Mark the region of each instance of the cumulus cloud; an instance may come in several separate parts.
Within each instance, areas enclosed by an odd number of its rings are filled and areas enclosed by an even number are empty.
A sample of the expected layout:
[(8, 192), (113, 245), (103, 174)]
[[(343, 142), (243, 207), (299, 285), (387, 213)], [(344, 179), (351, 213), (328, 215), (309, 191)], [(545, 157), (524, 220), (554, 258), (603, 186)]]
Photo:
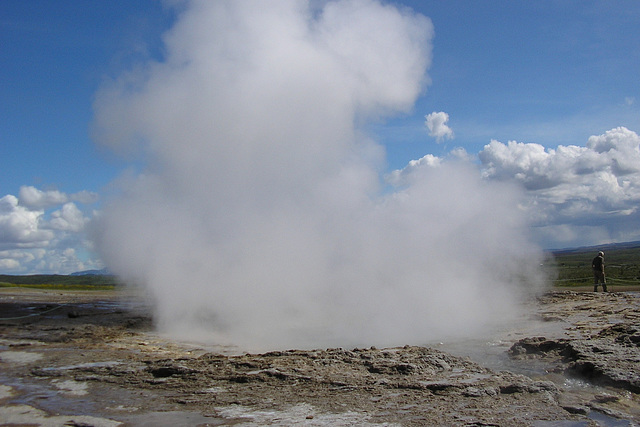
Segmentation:
[(436, 141), (439, 143), (446, 139), (452, 139), (454, 136), (453, 130), (447, 125), (449, 119), (449, 115), (444, 112), (434, 112), (425, 116), (425, 124), (429, 131), (429, 135), (436, 138)]
[(21, 272), (25, 270), (25, 266), (32, 265), (42, 259), (46, 253), (46, 249), (40, 248), (32, 249), (27, 250), (23, 249), (18, 249), (0, 250), (0, 267), (3, 271), (3, 274), (14, 272)]
[(31, 247), (46, 246), (53, 235), (51, 231), (39, 229), (39, 222), (44, 212), (40, 210), (30, 210), (24, 207), (18, 205), (18, 200), (15, 196), (7, 195), (0, 199), (0, 247), (14, 246), (21, 247)]
[(30, 209), (45, 209), (61, 205), (70, 201), (76, 201), (87, 204), (96, 202), (98, 198), (97, 194), (93, 192), (85, 191), (69, 195), (57, 190), (42, 191), (32, 186), (22, 186), (19, 191), (19, 204)]
[[(0, 199), (0, 270), (6, 274), (18, 274), (28, 272), (51, 273), (67, 273), (80, 270), (87, 266), (101, 266), (100, 261), (93, 259), (81, 260), (76, 253), (74, 247), (90, 248), (90, 244), (83, 234), (90, 220), (72, 200), (95, 201), (96, 197), (94, 193), (84, 191), (73, 195), (68, 195), (58, 191), (42, 191), (32, 186), (25, 186), (20, 189), (19, 198), (9, 194)], [(69, 250), (73, 250), (73, 254), (69, 254)], [(51, 210), (59, 206), (59, 209)]]
[(443, 160), (439, 157), (429, 154), (428, 154), (417, 160), (412, 160), (402, 169), (393, 171), (385, 176), (385, 181), (395, 186), (400, 186), (407, 185), (410, 181), (411, 178), (416, 176), (416, 170), (425, 167), (436, 167), (440, 165)]
[(31, 186), (21, 186), (19, 194), (20, 203), (25, 206), (34, 209), (41, 209), (57, 205), (59, 205), (68, 201), (68, 197), (67, 195), (56, 190), (47, 191), (43, 191)]
[(634, 240), (639, 237), (637, 226), (639, 220), (638, 203), (640, 199), (640, 139), (636, 133), (622, 126), (589, 138), (585, 146), (560, 146), (555, 149), (547, 149), (538, 144), (510, 141), (506, 144), (493, 140), (478, 154), (483, 166), (484, 177), (491, 180), (507, 181), (511, 180), (521, 183), (529, 192), (529, 210), (543, 237), (557, 245), (569, 245), (584, 244), (587, 240), (580, 240), (580, 236), (594, 237), (601, 242)]
[(84, 204), (92, 204), (98, 202), (99, 198), (98, 194), (94, 192), (84, 190), (77, 193), (70, 194), (69, 200)]
[(637, 134), (623, 127), (619, 127), (611, 130), (602, 135), (590, 137), (587, 143), (587, 147), (599, 154), (603, 155), (605, 166), (610, 165), (611, 172), (615, 174), (617, 177), (634, 174), (640, 172), (640, 149), (639, 151), (640, 138)]
[(5, 271), (17, 270), (20, 266), (20, 262), (14, 258), (4, 257), (1, 251), (0, 253), (0, 269), (7, 270)]
[[(166, 36), (166, 61), (145, 63), (105, 87), (96, 97), (95, 135), (100, 142), (116, 150), (138, 145), (149, 165), (139, 176), (131, 177), (121, 197), (107, 205), (95, 229), (97, 244), (109, 269), (126, 279), (145, 285), (156, 304), (156, 318), (160, 329), (183, 336), (199, 334), (219, 343), (228, 342), (251, 349), (419, 343), (448, 336), (476, 333), (491, 323), (511, 318), (523, 278), (539, 285), (538, 249), (528, 241), (524, 216), (516, 207), (520, 195), (514, 185), (498, 182), (487, 185), (471, 163), (450, 161), (437, 167), (415, 168), (398, 174), (408, 185), (390, 194), (379, 186), (379, 173), (384, 155), (383, 148), (361, 132), (367, 120), (410, 109), (425, 87), (431, 52), (432, 24), (425, 16), (370, 0), (324, 2), (318, 10), (313, 2), (191, 1)], [(438, 163), (428, 156), (416, 163)]]
[[(511, 141), (504, 143), (493, 140), (477, 155), (481, 162), (481, 176), (489, 182), (510, 182), (520, 184), (526, 191), (525, 196), (521, 201), (520, 208), (526, 213), (533, 228), (536, 240), (546, 248), (572, 247), (616, 241), (628, 241), (640, 239), (640, 232), (637, 225), (640, 221), (639, 203), (640, 199), (640, 139), (636, 133), (624, 127), (618, 127), (599, 135), (591, 136), (584, 146), (559, 146), (554, 149), (546, 148), (540, 144)], [(421, 159), (412, 161), (403, 169), (391, 172), (385, 178), (391, 185), (402, 186), (416, 179), (421, 169), (440, 165), (445, 159), (427, 154)], [(463, 150), (450, 152), (451, 157), (469, 160), (469, 155)]]
[(75, 204), (70, 202), (71, 203), (65, 203), (62, 208), (51, 213), (51, 218), (49, 224), (51, 228), (58, 230), (64, 231), (79, 232), (83, 230), (88, 221), (88, 220)]

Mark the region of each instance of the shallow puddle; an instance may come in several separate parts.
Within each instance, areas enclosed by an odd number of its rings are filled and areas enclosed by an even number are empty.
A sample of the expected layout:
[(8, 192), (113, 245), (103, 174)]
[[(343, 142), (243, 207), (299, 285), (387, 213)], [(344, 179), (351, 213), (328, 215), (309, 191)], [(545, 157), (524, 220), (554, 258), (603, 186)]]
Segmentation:
[(88, 383), (84, 382), (80, 382), (73, 380), (53, 380), (52, 383), (62, 392), (66, 394), (78, 396), (88, 395)]
[(2, 351), (0, 354), (0, 360), (6, 363), (25, 364), (32, 363), (39, 360), (43, 358), (43, 356), (41, 353), (21, 351)]
[(602, 413), (595, 411), (591, 411), (588, 415), (589, 418), (598, 423), (599, 427), (634, 427), (638, 425), (628, 420), (624, 420), (612, 417)]
[(199, 427), (212, 426), (233, 425), (239, 423), (231, 420), (213, 416), (204, 416), (198, 412), (176, 411), (168, 411), (164, 412), (147, 412), (140, 414), (121, 416), (118, 419), (130, 425), (138, 427), (176, 426), (195, 426)]
[(43, 411), (28, 405), (9, 405), (7, 406), (0, 406), (0, 419), (4, 425), (27, 426), (39, 425), (40, 426), (81, 426), (104, 427), (117, 427), (123, 423), (103, 418), (81, 415), (50, 415)]
[(43, 371), (60, 371), (76, 369), (96, 368), (103, 367), (109, 367), (116, 366), (122, 364), (122, 362), (116, 361), (107, 361), (103, 362), (92, 362), (82, 363), (74, 365), (70, 365), (58, 367), (48, 367), (40, 369)]

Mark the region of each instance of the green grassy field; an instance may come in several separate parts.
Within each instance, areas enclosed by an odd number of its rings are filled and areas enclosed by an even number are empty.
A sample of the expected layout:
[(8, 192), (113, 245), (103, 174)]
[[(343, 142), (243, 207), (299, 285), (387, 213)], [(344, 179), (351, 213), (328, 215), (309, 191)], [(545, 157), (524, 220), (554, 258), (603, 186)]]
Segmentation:
[[(597, 255), (598, 247), (554, 252), (548, 265), (555, 274), (553, 282), (556, 287), (592, 286), (593, 278), (591, 267), (591, 261)], [(626, 244), (619, 245), (608, 245), (601, 248), (605, 253), (605, 271), (607, 283), (613, 286), (637, 286), (640, 290), (640, 245)]]
[(115, 277), (108, 275), (85, 275), (81, 276), (63, 275), (0, 275), (0, 287), (16, 287), (37, 289), (58, 290), (98, 290), (102, 291), (115, 289), (120, 286)]

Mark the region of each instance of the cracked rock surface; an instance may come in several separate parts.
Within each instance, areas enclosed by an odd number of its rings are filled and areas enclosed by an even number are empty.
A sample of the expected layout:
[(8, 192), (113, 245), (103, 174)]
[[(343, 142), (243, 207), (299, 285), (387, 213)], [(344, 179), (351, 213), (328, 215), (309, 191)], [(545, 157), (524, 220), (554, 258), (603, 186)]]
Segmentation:
[(640, 418), (638, 365), (640, 352), (638, 327), (640, 298), (633, 292), (598, 294), (565, 291), (547, 293), (536, 302), (536, 314), (531, 321), (557, 325), (555, 336), (526, 335), (529, 331), (521, 331), (504, 350), (510, 367), (534, 363), (545, 368), (531, 375), (489, 368), (481, 361), (457, 356), (432, 347), (412, 346), (381, 349), (374, 348), (293, 350), (254, 354), (236, 354), (235, 349), (211, 348), (169, 340), (152, 332), (150, 316), (143, 305), (132, 306), (113, 294), (64, 294), (30, 291), (3, 291), (0, 295), (0, 404), (0, 424), (27, 425), (354, 425), (571, 426), (639, 424)]

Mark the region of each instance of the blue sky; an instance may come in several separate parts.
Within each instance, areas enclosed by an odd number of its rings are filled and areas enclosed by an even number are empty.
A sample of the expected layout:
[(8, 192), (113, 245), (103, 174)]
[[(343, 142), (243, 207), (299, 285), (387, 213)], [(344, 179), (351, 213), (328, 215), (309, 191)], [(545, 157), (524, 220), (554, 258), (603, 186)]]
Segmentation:
[[(632, 225), (637, 217), (639, 172), (634, 169), (640, 121), (640, 3), (633, 1), (551, 1), (529, 2), (498, 1), (398, 2), (431, 19), (434, 29), (430, 64), (426, 72), (430, 81), (408, 114), (398, 113), (384, 121), (368, 124), (368, 132), (386, 148), (386, 173), (403, 170), (410, 162), (430, 155), (441, 159), (460, 147), (480, 165), (486, 180), (509, 181), (524, 185), (530, 202), (544, 204), (544, 215), (533, 218), (534, 226), (544, 230), (538, 239), (543, 247), (561, 247), (640, 239), (638, 228)], [(164, 59), (163, 35), (175, 22), (175, 11), (156, 1), (99, 2), (7, 0), (0, 2), (0, 139), (0, 197), (5, 197), (0, 226), (0, 273), (66, 272), (103, 266), (86, 237), (85, 228), (113, 190), (113, 183), (127, 168), (144, 169), (141, 158), (123, 159), (92, 138), (93, 104), (97, 92), (109, 79), (118, 78), (137, 64)], [(592, 177), (618, 166), (622, 158), (630, 161), (623, 174), (615, 176), (620, 192), (588, 180), (580, 173), (570, 178), (560, 176), (564, 167), (586, 161), (599, 165)], [(593, 203), (617, 193), (620, 198), (588, 209), (594, 216), (571, 215), (577, 205), (563, 212), (557, 202), (560, 193), (563, 207), (571, 200)], [(430, 133), (424, 117), (435, 112), (447, 114), (448, 120)], [(567, 193), (586, 186), (605, 193), (593, 197)], [(25, 237), (20, 226), (44, 232), (39, 236)], [(449, 129), (452, 137), (437, 138), (437, 132)]]
[(640, 118), (637, 102), (639, 88), (640, 54), (637, 23), (640, 18), (640, 5), (633, 2), (620, 3), (560, 1), (525, 2), (460, 1), (456, 2), (416, 2), (415, 7), (432, 19), (435, 29), (433, 64), (429, 72), (432, 82), (426, 94), (416, 103), (415, 115), (409, 123), (412, 132), (407, 135), (408, 146), (421, 145), (402, 154), (415, 159), (428, 152), (440, 155), (444, 148), (432, 146), (432, 140), (424, 139), (423, 112), (444, 111), (450, 115), (450, 126), (455, 129), (456, 138), (448, 145), (459, 145), (471, 152), (477, 152), (492, 139), (503, 141), (535, 142), (550, 147), (573, 144), (584, 145), (589, 136), (600, 134), (616, 126), (624, 126), (637, 131)]
[(90, 5), (71, 1), (7, 1), (0, 4), (2, 40), (2, 140), (3, 176), (1, 193), (15, 195), (21, 185), (33, 185), (39, 188), (74, 192), (88, 189), (97, 191), (115, 177), (121, 164), (94, 145), (89, 134), (89, 127), (92, 117), (92, 99), (101, 81), (124, 64), (143, 40), (153, 43), (162, 31), (163, 17), (161, 4), (151, 1), (134, 1), (125, 3), (107, 2), (95, 2)]

